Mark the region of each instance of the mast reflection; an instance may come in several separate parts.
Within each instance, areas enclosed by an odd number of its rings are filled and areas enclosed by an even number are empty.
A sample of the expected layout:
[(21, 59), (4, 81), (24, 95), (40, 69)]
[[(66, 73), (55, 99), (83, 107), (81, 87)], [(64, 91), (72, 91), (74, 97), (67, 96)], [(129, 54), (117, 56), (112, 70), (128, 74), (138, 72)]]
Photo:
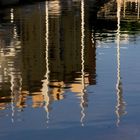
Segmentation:
[(125, 114), (125, 103), (123, 99), (123, 89), (121, 80), (120, 63), (120, 20), (121, 4), (121, 0), (117, 0), (117, 81), (116, 85), (117, 95), (117, 101), (116, 110), (117, 120), (117, 124), (116, 122), (117, 126), (118, 126), (120, 122), (120, 117)]
[(46, 72), (44, 76), (45, 79), (41, 81), (43, 82), (42, 87), (42, 88), (41, 90), (44, 97), (44, 107), (47, 113), (47, 124), (49, 121), (49, 101), (50, 103), (49, 90), (48, 86), (49, 84), (49, 72), (50, 74), (49, 67), (48, 54), (49, 40), (49, 16), (48, 12), (49, 14), (48, 7), (48, 1), (46, 1), (46, 48), (45, 52), (46, 56), (45, 55), (46, 67)]
[(18, 48), (19, 49), (21, 48), (20, 43), (18, 40), (17, 33), (16, 25), (14, 23), (14, 9), (11, 9), (11, 23), (13, 23), (13, 35), (10, 45), (10, 49), (9, 47), (10, 51), (8, 57), (12, 57), (10, 56), (14, 57), (8, 61), (9, 68), (9, 72), (11, 87), (11, 106), (12, 114), (11, 118), (12, 122), (14, 122), (15, 110), (16, 105), (18, 107), (20, 106), (20, 102), (19, 101), (21, 97), (22, 84), (22, 80), (21, 71), (19, 65), (20, 61), (19, 63), (17, 58), (18, 54), (18, 51), (16, 49)]
[[(11, 117), (11, 121), (14, 122), (15, 106), (14, 108), (14, 76), (11, 71), (10, 74), (9, 73), (11, 80), (10, 79), (11, 87), (11, 110), (12, 112)], [(13, 17), (14, 13), (13, 15), (13, 9), (11, 9), (11, 15), (10, 13), (11, 17), (11, 23), (13, 23), (14, 15)]]
[(80, 103), (81, 111), (81, 117), (80, 122), (81, 120), (81, 125), (84, 126), (84, 121), (83, 123), (85, 116), (85, 111), (84, 106), (85, 100), (84, 102), (85, 88), (85, 81), (84, 77), (85, 79), (84, 62), (85, 64), (84, 57), (85, 43), (84, 41), (85, 37), (85, 29), (84, 25), (85, 27), (84, 16), (85, 12), (84, 9), (85, 11), (84, 6), (84, 0), (81, 0), (81, 67), (82, 65), (81, 72), (81, 86), (82, 84), (81, 88), (80, 99), (81, 99)]

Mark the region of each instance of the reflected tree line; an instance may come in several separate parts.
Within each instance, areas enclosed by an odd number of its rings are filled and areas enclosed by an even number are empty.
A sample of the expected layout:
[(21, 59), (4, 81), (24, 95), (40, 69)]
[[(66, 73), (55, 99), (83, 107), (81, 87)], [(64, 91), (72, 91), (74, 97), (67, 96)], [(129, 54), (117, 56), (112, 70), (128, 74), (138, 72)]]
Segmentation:
[[(103, 31), (104, 29), (111, 30), (117, 30), (118, 28), (117, 24), (118, 20), (107, 19), (105, 15), (112, 13), (111, 8), (114, 13), (118, 10), (116, 9), (112, 9), (112, 5), (116, 4), (116, 2), (109, 1), (110, 6), (107, 9), (108, 1), (100, 2), (95, 1), (94, 5), (92, 1), (64, 1), (54, 0), (25, 6), (8, 9), (0, 12), (3, 18), (1, 18), (0, 43), (0, 85), (0, 108), (1, 110), (9, 108), (9, 102), (11, 106), (12, 120), (17, 109), (22, 111), (28, 104), (28, 97), (32, 100), (32, 108), (44, 107), (47, 113), (47, 117), (49, 120), (49, 114), (52, 102), (66, 98), (65, 92), (68, 91), (75, 93), (75, 96), (80, 97), (80, 102), (79, 106), (81, 110), (81, 124), (84, 125), (85, 109), (88, 105), (88, 94), (86, 90), (87, 85), (96, 85), (96, 50), (97, 46), (96, 41), (98, 38), (95, 32)], [(119, 77), (117, 83), (117, 94), (118, 98), (116, 108), (116, 112), (119, 119), (122, 113), (118, 113), (121, 108), (124, 108), (122, 92), (120, 82), (120, 76)], [(125, 8), (128, 9), (130, 1), (129, 0)], [(118, 65), (118, 72), (117, 77), (120, 73), (120, 68)], [(116, 15), (114, 19), (118, 19)], [(118, 49), (116, 53), (120, 53)], [(120, 64), (117, 60), (117, 64), (120, 65)], [(120, 61), (120, 58), (116, 59)]]

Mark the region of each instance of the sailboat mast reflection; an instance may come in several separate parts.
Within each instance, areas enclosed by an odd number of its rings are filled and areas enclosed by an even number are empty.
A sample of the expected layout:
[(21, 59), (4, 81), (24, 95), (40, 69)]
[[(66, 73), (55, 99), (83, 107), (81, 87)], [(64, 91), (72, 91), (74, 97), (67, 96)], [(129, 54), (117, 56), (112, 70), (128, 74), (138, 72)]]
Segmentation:
[[(15, 110), (14, 101), (14, 75), (11, 73), (13, 73), (10, 69), (10, 75), (9, 73), (10, 77), (11, 88), (10, 86), (11, 92), (11, 112), (12, 110), (11, 118), (12, 124), (14, 121)], [(13, 24), (14, 17), (13, 10), (14, 12), (13, 8), (11, 8), (10, 13), (11, 24), (12, 22)]]
[(49, 68), (48, 53), (49, 39), (48, 35), (49, 37), (49, 18), (48, 11), (49, 13), (48, 6), (48, 1), (46, 1), (46, 52), (45, 50), (46, 55), (45, 59), (46, 63), (46, 72), (44, 76), (45, 79), (41, 81), (43, 82), (42, 87), (42, 88), (41, 90), (44, 97), (44, 106), (45, 110), (47, 113), (47, 119), (46, 123), (50, 122), (49, 121), (49, 105), (50, 99), (49, 94), (49, 90), (48, 86), (49, 82), (49, 72), (50, 74)]
[(12, 112), (11, 117), (11, 121), (14, 122), (15, 110), (15, 105), (17, 101), (19, 96), (20, 96), (22, 84), (22, 80), (20, 68), (17, 66), (19, 65), (14, 62), (17, 60), (16, 55), (17, 53), (16, 48), (20, 48), (20, 47), (17, 37), (17, 29), (15, 24), (14, 23), (14, 9), (11, 9), (10, 12), (10, 19), (11, 19), (10, 21), (13, 25), (12, 39), (10, 43), (9, 52), (7, 56), (10, 56), (11, 57), (8, 62), (9, 73), (11, 86), (10, 88), (11, 90), (11, 108)]
[(117, 0), (117, 81), (116, 85), (117, 95), (117, 101), (116, 110), (117, 120), (117, 124), (116, 122), (117, 126), (118, 126), (120, 122), (120, 117), (125, 114), (125, 102), (123, 100), (123, 94), (122, 96), (123, 92), (121, 79), (120, 72), (120, 20), (121, 4), (121, 0)]
[(10, 87), (11, 91), (11, 112), (12, 110), (11, 118), (12, 124), (14, 121), (15, 110), (14, 101), (14, 77), (11, 71), (10, 73), (10, 77), (11, 89)]
[[(15, 108), (14, 105), (14, 95), (13, 90), (14, 84), (13, 86), (14, 80), (14, 78), (12, 74), (11, 73), (10, 71), (10, 76), (11, 90), (11, 109), (12, 113), (11, 116), (12, 114), (11, 118), (12, 124), (14, 121)], [(11, 23), (13, 23), (13, 17), (14, 13), (13, 15), (13, 9), (11, 9), (10, 12), (11, 19)]]
[(84, 125), (83, 121), (85, 117), (84, 106), (85, 101), (84, 100), (84, 96), (85, 92), (84, 94), (85, 90), (85, 82), (84, 77), (85, 79), (84, 65), (85, 61), (84, 63), (84, 56), (85, 44), (84, 40), (85, 36), (85, 25), (84, 16), (85, 12), (84, 9), (85, 11), (84, 6), (84, 0), (81, 0), (81, 67), (82, 65), (81, 72), (81, 84), (82, 86), (80, 96), (81, 102), (80, 100), (81, 113), (81, 117), (80, 121), (82, 126), (84, 126)]

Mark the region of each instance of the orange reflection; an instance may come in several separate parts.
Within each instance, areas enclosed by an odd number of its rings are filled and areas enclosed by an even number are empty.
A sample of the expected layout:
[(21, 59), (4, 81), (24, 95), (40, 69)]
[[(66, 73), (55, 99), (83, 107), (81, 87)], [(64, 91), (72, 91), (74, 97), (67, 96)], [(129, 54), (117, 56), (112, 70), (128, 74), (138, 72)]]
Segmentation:
[[(45, 100), (47, 104), (48, 102), (51, 103), (54, 101), (60, 100), (64, 99), (64, 94), (63, 96), (64, 90), (63, 92), (64, 82), (50, 82), (49, 85), (50, 88), (48, 92), (49, 97), (48, 99), (48, 96), (45, 96), (41, 93), (43, 92), (33, 92), (32, 94), (32, 98), (33, 104), (32, 102), (32, 107), (36, 108), (39, 107), (43, 107), (44, 103)], [(49, 103), (48, 105), (48, 112), (49, 110)]]
[(16, 103), (16, 107), (20, 108), (24, 108), (28, 105), (26, 105), (26, 100), (29, 93), (27, 92), (29, 91), (21, 91), (21, 92), (18, 98)]
[(6, 96), (8, 97), (0, 97), (0, 110), (2, 110), (6, 109), (7, 104), (9, 103), (11, 99), (10, 100), (10, 96)]
[(60, 100), (64, 99), (64, 95), (63, 94), (64, 92), (62, 88), (64, 87), (64, 82), (62, 81), (60, 82), (50, 82), (49, 86), (51, 87), (50, 93), (52, 98), (53, 98), (54, 102), (56, 100)]

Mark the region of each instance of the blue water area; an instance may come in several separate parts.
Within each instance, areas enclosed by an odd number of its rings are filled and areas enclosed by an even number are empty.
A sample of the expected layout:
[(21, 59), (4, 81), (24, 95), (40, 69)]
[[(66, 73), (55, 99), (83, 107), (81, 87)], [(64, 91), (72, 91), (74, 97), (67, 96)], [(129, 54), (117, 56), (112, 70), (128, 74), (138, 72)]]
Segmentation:
[(118, 0), (114, 1), (110, 0), (105, 1), (77, 0), (54, 0), (50, 1), (40, 2), (28, 5), (9, 7), (0, 10), (0, 139), (3, 140), (41, 140), (45, 139), (50, 140), (102, 140), (140, 140), (140, 114), (139, 110), (140, 102), (140, 63), (139, 46), (140, 42), (139, 1), (128, 0), (123, 2)]

